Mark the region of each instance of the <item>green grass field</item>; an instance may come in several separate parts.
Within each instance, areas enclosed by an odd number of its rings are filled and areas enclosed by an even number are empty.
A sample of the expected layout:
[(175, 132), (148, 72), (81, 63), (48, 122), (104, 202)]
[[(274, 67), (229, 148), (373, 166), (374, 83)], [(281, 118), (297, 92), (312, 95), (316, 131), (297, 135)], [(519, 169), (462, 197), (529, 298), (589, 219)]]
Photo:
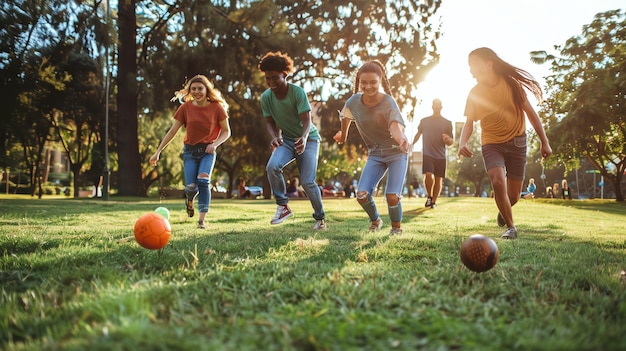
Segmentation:
[[(314, 233), (309, 201), (291, 201), (295, 216), (279, 226), (268, 225), (276, 206), (269, 200), (213, 200), (208, 217), (208, 230), (195, 229), (195, 218), (187, 218), (182, 200), (135, 199), (85, 200), (0, 196), (0, 349), (11, 350), (626, 350), (626, 279), (620, 273), (626, 269), (626, 205), (612, 200), (600, 201), (523, 200), (513, 208), (520, 239), (505, 242), (496, 223), (497, 210), (493, 200), (467, 197), (441, 198), (437, 210), (425, 210), (422, 199), (404, 199), (404, 235), (389, 237), (389, 217), (382, 197), (377, 199), (385, 225), (380, 233), (367, 232), (368, 220), (354, 199), (325, 200), (329, 231)], [(134, 241), (133, 228), (136, 218), (163, 205), (171, 211), (172, 239), (162, 252), (143, 249)], [(498, 265), (486, 273), (472, 273), (461, 264), (458, 251), (463, 240), (477, 232), (495, 239), (500, 253)]]

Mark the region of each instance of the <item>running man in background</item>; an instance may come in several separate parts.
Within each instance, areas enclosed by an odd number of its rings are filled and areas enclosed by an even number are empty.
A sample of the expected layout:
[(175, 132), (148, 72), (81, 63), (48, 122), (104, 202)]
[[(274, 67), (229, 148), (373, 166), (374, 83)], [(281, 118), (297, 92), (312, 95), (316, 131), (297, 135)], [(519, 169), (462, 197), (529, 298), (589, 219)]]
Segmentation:
[(422, 140), (423, 146), (423, 168), (424, 182), (427, 194), (427, 199), (424, 207), (436, 208), (436, 202), (441, 190), (446, 171), (446, 146), (451, 146), (454, 142), (452, 136), (452, 123), (441, 115), (442, 103), (440, 99), (434, 99), (432, 103), (433, 114), (421, 120), (412, 144), (415, 145), (422, 135), (424, 136)]

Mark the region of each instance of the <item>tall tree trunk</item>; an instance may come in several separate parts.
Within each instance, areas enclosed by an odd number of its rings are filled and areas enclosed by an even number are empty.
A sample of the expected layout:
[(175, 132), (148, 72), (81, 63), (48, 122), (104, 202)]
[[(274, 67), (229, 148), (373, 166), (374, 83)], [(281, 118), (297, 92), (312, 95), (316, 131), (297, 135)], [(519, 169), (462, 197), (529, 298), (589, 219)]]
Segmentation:
[(117, 148), (119, 160), (118, 176), (119, 180), (118, 189), (120, 195), (128, 196), (147, 195), (142, 183), (138, 138), (137, 101), (138, 96), (137, 85), (137, 72), (136, 15), (135, 10), (136, 0), (119, 0), (119, 42), (118, 85), (117, 104), (118, 108), (117, 121)]

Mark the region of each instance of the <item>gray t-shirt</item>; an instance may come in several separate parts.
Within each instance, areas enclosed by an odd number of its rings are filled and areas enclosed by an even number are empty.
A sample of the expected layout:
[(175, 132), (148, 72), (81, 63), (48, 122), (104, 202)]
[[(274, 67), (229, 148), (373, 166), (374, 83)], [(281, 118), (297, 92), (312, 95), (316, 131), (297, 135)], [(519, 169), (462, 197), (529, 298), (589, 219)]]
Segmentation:
[(436, 159), (446, 159), (446, 145), (441, 134), (446, 134), (452, 137), (452, 122), (442, 117), (430, 116), (421, 120), (417, 131), (422, 134), (423, 150), (423, 155)]
[(401, 125), (406, 126), (400, 110), (394, 98), (389, 95), (385, 94), (381, 102), (374, 106), (365, 106), (362, 102), (363, 93), (358, 93), (353, 95), (347, 100), (341, 113), (343, 118), (347, 118), (355, 121), (358, 130), (369, 150), (380, 149), (390, 149), (398, 146), (390, 133), (390, 126), (392, 122), (397, 122)]

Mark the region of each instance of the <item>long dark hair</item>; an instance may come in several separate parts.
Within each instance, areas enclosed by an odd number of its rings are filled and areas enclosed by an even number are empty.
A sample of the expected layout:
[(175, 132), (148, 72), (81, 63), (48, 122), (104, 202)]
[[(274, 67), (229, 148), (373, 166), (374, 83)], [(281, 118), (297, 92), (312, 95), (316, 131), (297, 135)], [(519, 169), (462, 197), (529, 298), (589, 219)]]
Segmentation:
[(513, 95), (513, 99), (516, 106), (521, 109), (526, 99), (523, 87), (531, 91), (540, 103), (543, 99), (542, 90), (539, 84), (529, 72), (514, 66), (504, 61), (492, 50), (484, 47), (474, 50), (469, 54), (470, 56), (475, 55), (486, 61), (490, 61), (493, 62), (493, 69), (495, 73), (505, 78), (506, 83), (510, 86)]
[(391, 95), (390, 85), (388, 80), (384, 66), (380, 61), (376, 60), (372, 60), (367, 62), (361, 66), (357, 72), (355, 79), (354, 89), (354, 93), (358, 93), (359, 89), (360, 79), (362, 73), (375, 73), (381, 78), (382, 84), (384, 90), (387, 94)]

